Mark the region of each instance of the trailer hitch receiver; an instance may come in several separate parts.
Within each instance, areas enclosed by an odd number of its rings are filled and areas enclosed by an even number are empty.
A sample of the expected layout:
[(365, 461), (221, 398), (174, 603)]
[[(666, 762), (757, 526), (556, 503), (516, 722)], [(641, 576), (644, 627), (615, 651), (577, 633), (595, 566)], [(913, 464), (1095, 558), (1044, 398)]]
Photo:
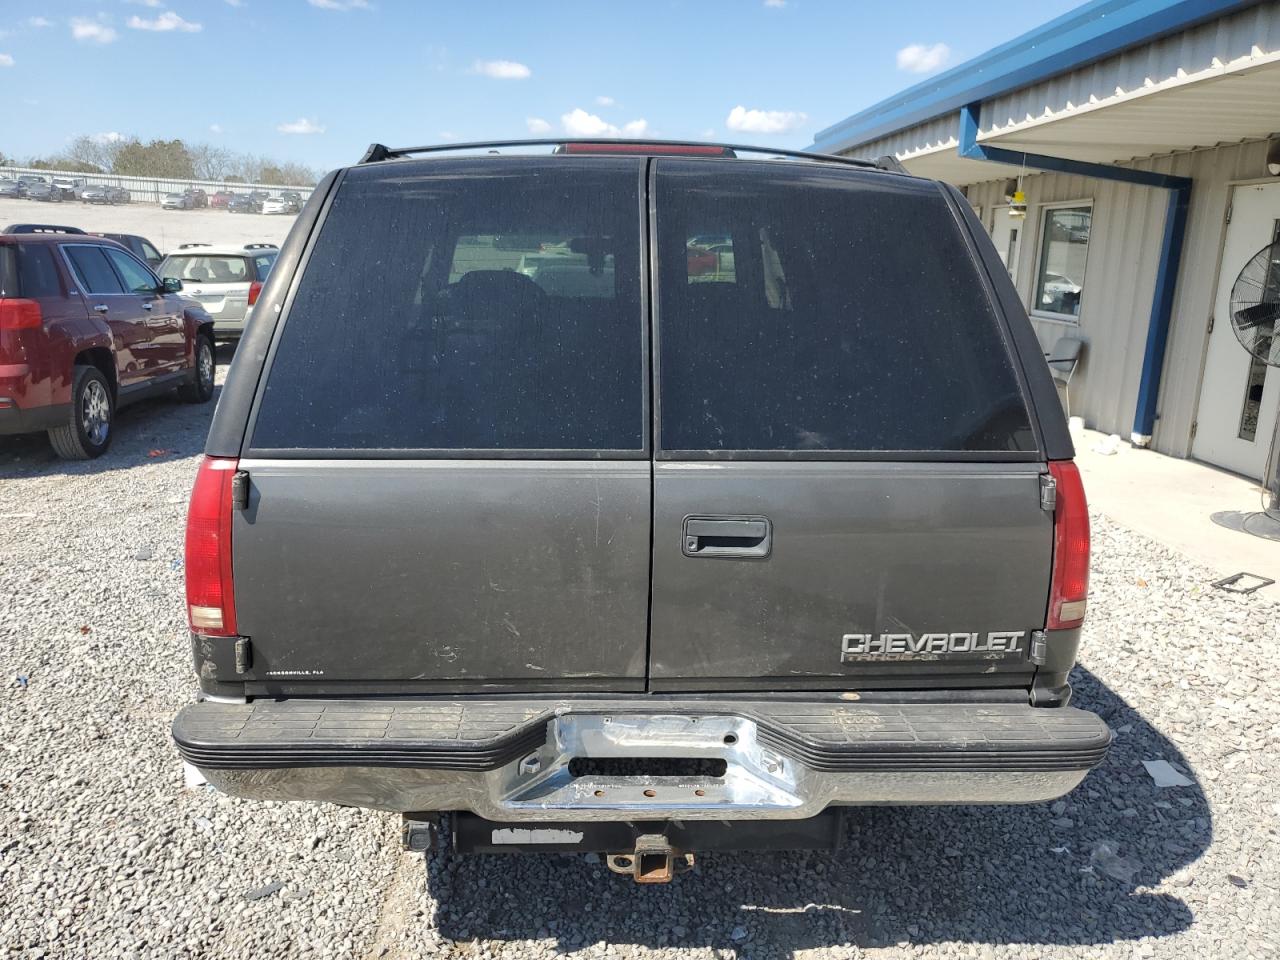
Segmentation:
[(638, 883), (669, 883), (677, 873), (683, 873), (693, 869), (695, 862), (694, 854), (675, 851), (662, 834), (645, 834), (637, 837), (634, 851), (607, 855), (606, 862), (610, 870), (618, 874), (630, 876)]

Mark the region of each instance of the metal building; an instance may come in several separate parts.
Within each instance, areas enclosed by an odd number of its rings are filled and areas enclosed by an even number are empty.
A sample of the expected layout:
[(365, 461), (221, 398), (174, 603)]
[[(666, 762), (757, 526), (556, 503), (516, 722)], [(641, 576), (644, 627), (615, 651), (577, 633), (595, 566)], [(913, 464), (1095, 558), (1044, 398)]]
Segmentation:
[(819, 132), (811, 149), (875, 159), (892, 153), (911, 172), (961, 185), (1004, 258), (1046, 352), (1067, 336), (1085, 343), (1069, 391), (1070, 411), (1097, 429), (1121, 434), (1175, 456), (1193, 457), (1260, 479), (1280, 406), (1280, 370), (1255, 362), (1236, 339), (1226, 306), (1243, 264), (1280, 235), (1280, 60), (1280, 2), (1225, 0), (1094, 0), (1016, 39)]

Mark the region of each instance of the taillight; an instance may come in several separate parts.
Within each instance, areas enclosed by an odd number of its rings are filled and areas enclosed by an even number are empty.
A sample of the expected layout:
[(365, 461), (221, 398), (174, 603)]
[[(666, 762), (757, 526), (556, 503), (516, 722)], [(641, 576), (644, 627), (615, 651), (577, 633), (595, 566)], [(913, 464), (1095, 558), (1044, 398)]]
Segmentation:
[(29, 299), (9, 298), (0, 298), (0, 330), (36, 329), (41, 327), (43, 322), (41, 306), (37, 301)]
[(1049, 464), (1050, 471), (1056, 482), (1056, 502), (1054, 528), (1054, 548), (1049, 607), (1046, 629), (1077, 628), (1085, 620), (1090, 558), (1090, 530), (1086, 498), (1079, 470), (1072, 461), (1056, 461)]
[(189, 625), (193, 632), (210, 636), (236, 636), (237, 630), (233, 589), (231, 543), (232, 483), (239, 462), (233, 458), (205, 457), (200, 466), (190, 501), (186, 529), (185, 552), (186, 591)]
[(255, 305), (261, 292), (263, 285), (262, 281), (255, 281), (251, 283), (248, 294), (248, 305), (251, 306)]

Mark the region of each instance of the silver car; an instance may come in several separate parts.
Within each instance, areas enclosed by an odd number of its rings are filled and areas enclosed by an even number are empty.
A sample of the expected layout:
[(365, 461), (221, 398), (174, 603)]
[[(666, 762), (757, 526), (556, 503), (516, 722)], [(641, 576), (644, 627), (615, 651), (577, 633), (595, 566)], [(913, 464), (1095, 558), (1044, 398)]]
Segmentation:
[(156, 270), (162, 278), (177, 278), (183, 282), (183, 294), (197, 301), (214, 319), (214, 335), (219, 340), (238, 339), (245, 329), (258, 295), (279, 252), (275, 244), (217, 245), (193, 243), (183, 245), (167, 256)]

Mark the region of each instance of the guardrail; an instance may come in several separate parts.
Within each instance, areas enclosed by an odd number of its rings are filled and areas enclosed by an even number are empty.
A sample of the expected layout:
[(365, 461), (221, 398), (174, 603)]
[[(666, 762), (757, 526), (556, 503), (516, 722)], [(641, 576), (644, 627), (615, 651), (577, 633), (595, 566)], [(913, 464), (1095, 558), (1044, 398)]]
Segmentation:
[(220, 190), (243, 193), (257, 190), (275, 194), (285, 190), (297, 192), (306, 200), (313, 188), (308, 186), (293, 186), (274, 184), (245, 183), (221, 181), (127, 176), (114, 174), (94, 174), (69, 171), (6, 166), (0, 168), (0, 177), (16, 178), (22, 175), (34, 174), (48, 179), (65, 178), (82, 181), (88, 185), (109, 185), (121, 187), (128, 190), (133, 201), (140, 202), (160, 203), (164, 195), (170, 193), (180, 193), (187, 189), (202, 189), (211, 194)]

